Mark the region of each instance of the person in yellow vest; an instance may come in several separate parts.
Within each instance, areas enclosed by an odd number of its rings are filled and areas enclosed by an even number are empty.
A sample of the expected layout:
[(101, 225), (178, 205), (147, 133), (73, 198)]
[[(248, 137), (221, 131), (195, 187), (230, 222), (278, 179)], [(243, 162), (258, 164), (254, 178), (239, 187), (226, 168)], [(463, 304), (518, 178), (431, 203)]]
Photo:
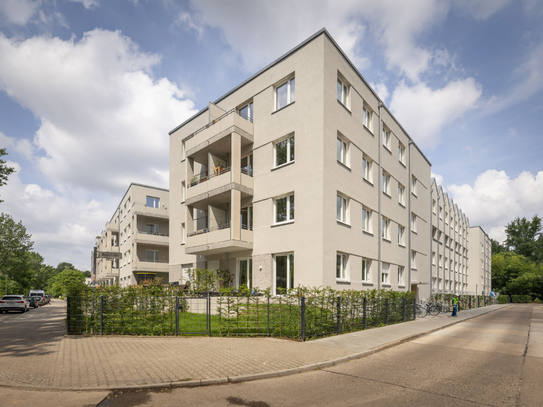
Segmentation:
[(459, 302), (458, 294), (455, 294), (451, 301), (450, 300), (450, 305), (451, 305), (453, 309), (452, 313), (452, 317), (458, 317), (457, 312), (458, 314), (458, 307), (462, 305), (460, 301)]

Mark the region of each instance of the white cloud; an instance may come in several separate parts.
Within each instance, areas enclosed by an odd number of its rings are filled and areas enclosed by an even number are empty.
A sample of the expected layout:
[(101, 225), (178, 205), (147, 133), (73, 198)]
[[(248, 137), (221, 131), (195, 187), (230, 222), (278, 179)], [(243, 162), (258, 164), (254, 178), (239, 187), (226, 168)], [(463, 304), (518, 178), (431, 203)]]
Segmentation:
[(370, 85), (375, 91), (383, 102), (386, 103), (387, 98), (388, 100), (389, 93), (388, 89), (385, 83), (377, 83), (379, 84), (370, 83)]
[(180, 12), (177, 17), (174, 24), (178, 26), (187, 31), (194, 30), (197, 34), (198, 38), (202, 38), (204, 30), (203, 22), (199, 21), (197, 16), (193, 16), (186, 12)]
[(83, 6), (87, 9), (91, 9), (97, 7), (101, 6), (100, 5), (98, 0), (70, 0), (71, 2), (75, 2), (83, 4)]
[[(42, 121), (33, 143), (38, 169), (58, 188), (82, 188), (122, 192), (132, 181), (165, 186), (164, 177), (160, 174), (168, 169), (168, 131), (194, 113), (193, 104), (176, 85), (164, 78), (155, 81), (150, 75), (152, 68), (161, 61), (158, 56), (141, 52), (131, 40), (120, 33), (95, 29), (87, 33), (80, 41), (46, 37), (34, 37), (20, 42), (0, 35), (0, 77), (0, 87), (19, 103), (33, 112)], [(28, 155), (28, 144), (18, 147)]]
[(473, 186), (466, 184), (448, 186), (449, 194), (463, 211), (469, 217), (471, 226), (481, 226), (493, 238), (501, 242), (505, 239), (505, 225), (516, 217), (531, 217), (536, 214), (540, 215), (543, 207), (543, 170), (534, 175), (529, 172), (523, 172), (517, 178), (511, 179), (504, 171), (488, 170), (478, 176)]
[(470, 16), (477, 20), (485, 20), (500, 10), (512, 1), (510, 0), (454, 0), (454, 4), (461, 12)]
[(0, 3), (0, 13), (5, 15), (8, 21), (14, 24), (24, 26), (36, 12), (41, 3), (41, 0), (34, 1), (28, 0), (2, 0)]
[(393, 92), (391, 103), (391, 108), (395, 115), (420, 147), (434, 147), (439, 141), (439, 134), (443, 126), (454, 121), (471, 109), (476, 107), (482, 92), (481, 87), (472, 77), (467, 79), (450, 82), (443, 88), (434, 90), (425, 84), (419, 83), (413, 86), (409, 86), (402, 82)]
[(442, 186), (445, 191), (446, 191), (445, 187), (443, 185), (443, 176), (438, 174), (433, 174), (435, 173), (431, 172), (431, 178), (435, 178), (436, 182), (438, 186)]

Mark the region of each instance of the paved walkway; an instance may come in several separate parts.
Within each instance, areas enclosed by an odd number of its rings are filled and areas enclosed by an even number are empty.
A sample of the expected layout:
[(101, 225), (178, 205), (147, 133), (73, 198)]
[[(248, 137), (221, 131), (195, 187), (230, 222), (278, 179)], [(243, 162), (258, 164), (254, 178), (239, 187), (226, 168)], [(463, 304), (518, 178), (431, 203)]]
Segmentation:
[(460, 312), (458, 318), (452, 318), (447, 314), (389, 326), (311, 341), (305, 343), (272, 338), (146, 337), (131, 337), (109, 336), (102, 337), (64, 336), (65, 303), (56, 299), (52, 304), (29, 312), (23, 315), (2, 315), (0, 319), (0, 386), (55, 390), (95, 390), (152, 387), (178, 387), (242, 381), (287, 375), (322, 368), (369, 355), (375, 352), (468, 319), (508, 306), (500, 305)]

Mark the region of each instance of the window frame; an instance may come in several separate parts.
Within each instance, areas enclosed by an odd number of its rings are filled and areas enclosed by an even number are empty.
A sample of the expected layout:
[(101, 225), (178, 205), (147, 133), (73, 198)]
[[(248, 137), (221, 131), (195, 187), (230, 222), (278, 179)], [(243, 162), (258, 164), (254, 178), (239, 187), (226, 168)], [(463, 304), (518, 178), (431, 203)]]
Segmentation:
[[(146, 207), (156, 208), (160, 208), (160, 198), (151, 196), (146, 196)], [(152, 200), (153, 204), (153, 206), (148, 206), (149, 200)]]
[(336, 252), (336, 281), (345, 282), (350, 282), (349, 269), (349, 255), (345, 253), (341, 252)]
[(415, 250), (411, 250), (411, 256), (410, 261), (411, 265), (411, 269), (415, 270), (417, 269), (416, 260), (416, 252)]
[(411, 193), (415, 196), (417, 196), (417, 178), (414, 176), (412, 176), (411, 185)]
[(363, 164), (362, 173), (363, 179), (367, 181), (373, 185), (373, 160), (371, 160), (368, 156), (364, 155), (363, 156)]
[(398, 183), (398, 203), (403, 206), (405, 207), (405, 188), (402, 184)]
[[(349, 212), (350, 198), (338, 192), (336, 195), (336, 220), (344, 224), (349, 225)], [(339, 213), (344, 219), (337, 218)]]
[(412, 212), (411, 215), (411, 231), (415, 233), (417, 233), (417, 216), (416, 214)]
[(284, 253), (278, 253), (273, 255), (273, 292), (277, 295), (285, 295), (278, 293), (277, 279), (277, 257), (286, 257), (286, 291), (294, 287), (295, 270), (294, 269), (294, 252), (286, 252)]
[[(338, 162), (347, 167), (350, 168), (350, 142), (342, 136), (338, 135), (337, 137), (336, 146), (336, 158)], [(341, 157), (338, 157), (338, 153), (339, 155), (341, 150)], [(341, 149), (339, 148), (341, 145)]]
[[(237, 109), (238, 115), (252, 123), (253, 122), (254, 108), (254, 103), (253, 101), (249, 101), (249, 102), (245, 104), (240, 108)], [(249, 114), (247, 115), (241, 112), (245, 109), (246, 107)]]
[(383, 285), (390, 286), (390, 263), (382, 262), (381, 265), (381, 284)]
[(363, 107), (363, 124), (365, 128), (367, 128), (373, 135), (373, 112), (368, 106), (364, 104)]
[(365, 232), (372, 234), (373, 232), (372, 224), (373, 212), (372, 210), (363, 206), (362, 209), (362, 230)]
[[(279, 225), (283, 224), (292, 223), (295, 221), (295, 206), (294, 191), (286, 194), (273, 198), (274, 208), (274, 225)], [(278, 208), (277, 201), (286, 198), (285, 208), (286, 212), (286, 220), (282, 221), (277, 221)], [(291, 205), (294, 213), (291, 218)], [(293, 202), (291, 204), (291, 197)]]
[(404, 267), (402, 266), (398, 266), (398, 286), (401, 287), (405, 287), (404, 276)]
[(405, 155), (406, 149), (404, 145), (400, 142), (399, 141), (398, 150), (398, 160), (401, 164), (405, 166), (406, 164), (405, 159)]
[[(295, 102), (295, 76), (291, 76), (286, 79), (274, 87), (274, 107), (275, 107), (274, 111), (277, 111)], [(279, 100), (279, 96), (278, 91), (285, 85), (287, 86), (286, 89), (287, 100), (285, 104), (281, 106), (278, 105)]]
[(383, 125), (382, 130), (382, 144), (385, 148), (391, 152), (391, 136), (392, 134), (390, 130)]
[(391, 175), (389, 174), (383, 169), (382, 174), (382, 187), (383, 191), (382, 192), (389, 196), (390, 196), (390, 191)]
[(386, 218), (387, 217), (382, 216), (382, 222), (381, 235), (382, 239), (389, 241), (390, 241), (390, 229), (389, 231), (390, 225), (390, 219)]
[[(350, 90), (351, 86), (344, 80), (338, 75), (336, 85), (337, 83), (337, 98), (340, 103), (349, 110), (350, 110), (350, 96), (351, 92)], [(340, 87), (341, 85), (341, 89), (340, 91)]]
[[(279, 168), (295, 162), (295, 135), (296, 134), (292, 133), (277, 140), (273, 143), (274, 155), (274, 168)], [(283, 164), (278, 164), (277, 157), (278, 159), (277, 152), (277, 146), (282, 142), (286, 142), (286, 160)]]
[(362, 283), (371, 283), (371, 270), (372, 260), (366, 258), (362, 258), (362, 276), (361, 274), (362, 279)]
[(405, 232), (405, 227), (401, 225), (398, 224), (398, 245), (403, 246), (405, 246), (405, 238), (404, 240)]

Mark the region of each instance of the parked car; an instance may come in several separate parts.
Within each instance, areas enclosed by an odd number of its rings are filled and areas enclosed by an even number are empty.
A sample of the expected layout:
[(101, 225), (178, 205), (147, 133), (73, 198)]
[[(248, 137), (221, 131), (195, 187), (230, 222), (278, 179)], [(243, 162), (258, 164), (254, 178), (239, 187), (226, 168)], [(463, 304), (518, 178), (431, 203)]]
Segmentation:
[(38, 308), (39, 304), (38, 297), (25, 297), (28, 302), (29, 302), (29, 306), (33, 308)]
[(4, 295), (0, 301), (0, 313), (5, 312), (12, 311), (19, 311), (23, 313), (29, 311), (29, 303), (23, 295)]

